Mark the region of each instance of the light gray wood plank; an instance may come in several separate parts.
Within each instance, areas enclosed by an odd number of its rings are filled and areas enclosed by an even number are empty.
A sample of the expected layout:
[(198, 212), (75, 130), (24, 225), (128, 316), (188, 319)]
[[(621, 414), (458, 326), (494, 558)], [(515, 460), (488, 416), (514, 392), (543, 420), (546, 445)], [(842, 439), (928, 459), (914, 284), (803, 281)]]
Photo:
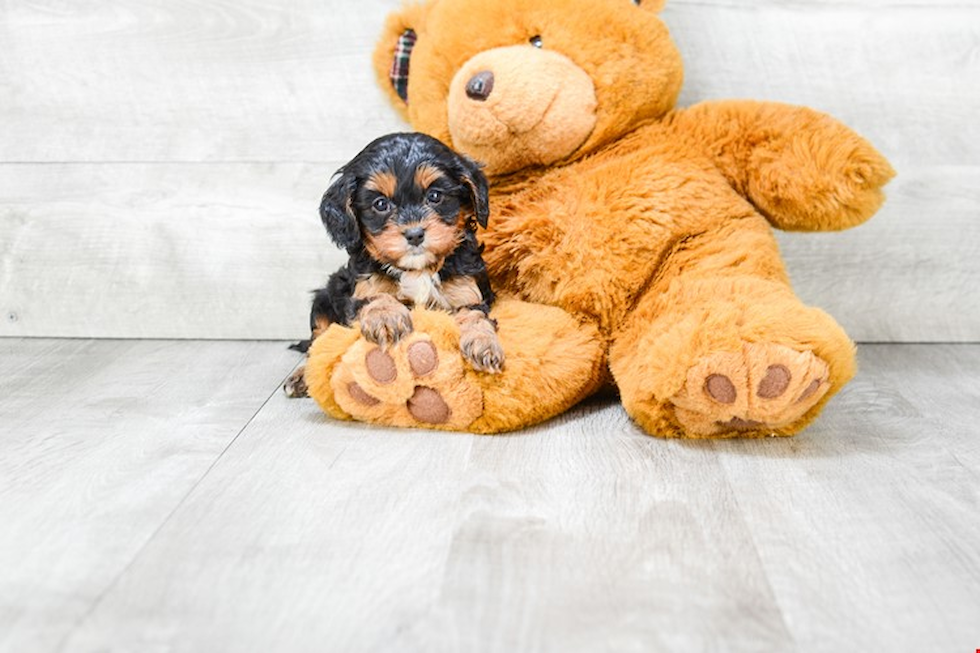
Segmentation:
[(0, 652), (53, 651), (115, 581), (283, 379), (298, 358), (279, 343), (0, 340), (0, 510)]
[(836, 318), (854, 340), (868, 342), (980, 342), (980, 167), (938, 167), (905, 169), (887, 188), (888, 201), (878, 215), (859, 227), (839, 233), (776, 233), (797, 294), (806, 302), (826, 310)]
[(4, 44), (0, 65), (0, 150), (5, 161), (313, 161), (350, 158), (368, 140), (401, 124), (376, 87), (369, 59), (386, 13), (400, 5), (399, 0), (362, 0), (355, 2), (301, 0), (274, 4), (259, 0), (212, 0), (201, 2), (163, 0), (111, 1), (84, 5), (65, 0), (21, 0), (0, 3), (0, 39)]
[[(872, 7), (881, 10), (924, 6), (922, 0), (668, 0), (668, 6), (676, 7), (681, 6), (715, 8), (723, 8), (740, 7), (753, 10), (761, 10), (795, 8), (810, 9), (826, 6), (833, 7)], [(972, 8), (976, 6), (976, 0), (935, 0), (929, 3), (929, 6), (937, 9), (952, 8)]]
[(513, 436), (491, 437), (373, 429), (328, 422), (307, 405), (274, 397), (119, 583), (68, 641), (65, 651), (166, 649), (173, 651), (234, 650), (453, 651), (740, 650), (785, 649), (792, 647), (722, 471), (709, 451), (651, 439), (638, 433), (618, 406), (592, 403), (551, 424)]
[[(15, 469), (33, 492), (15, 496), (1, 485), (0, 518), (13, 529), (0, 532), (0, 555), (18, 564), (0, 564), (0, 625), (0, 650), (343, 651), (809, 650), (968, 650), (976, 636), (980, 483), (977, 416), (980, 395), (980, 345), (872, 345), (861, 347), (861, 373), (807, 432), (793, 439), (715, 442), (662, 441), (640, 434), (613, 399), (595, 400), (546, 425), (501, 438), (377, 428), (329, 421), (309, 402), (273, 396), (212, 467), (187, 434), (220, 421), (207, 410), (244, 400), (240, 386), (220, 384), (222, 355), (208, 356), (205, 348), (221, 347), (236, 360), (222, 374), (241, 380), (247, 359), (262, 368), (263, 346), (238, 343), (82, 343), (0, 339), (7, 378), (0, 382), (0, 415), (18, 437), (0, 440), (3, 480)], [(200, 464), (210, 468), (148, 539), (121, 554), (118, 543), (150, 520), (160, 494), (176, 493), (174, 478)], [(218, 395), (195, 405), (153, 373), (164, 364), (185, 369), (183, 392), (193, 398), (218, 385)], [(94, 456), (93, 446), (116, 451), (127, 446), (150, 453), (141, 465)], [(113, 419), (102, 439), (67, 438), (61, 429), (102, 422)], [(119, 578), (97, 593), (77, 577), (101, 574)], [(47, 398), (80, 386), (82, 398), (48, 407)], [(11, 593), (17, 573), (45, 593)], [(75, 545), (57, 556), (52, 541)], [(59, 438), (71, 458), (55, 456)], [(50, 527), (33, 530), (41, 515)]]
[[(81, 5), (63, 0), (32, 0), (0, 4), (4, 56), (0, 60), (0, 151), (6, 161), (310, 161), (346, 159), (367, 139), (402, 126), (375, 86), (369, 58), (386, 14), (400, 4), (397, 0), (366, 0), (359, 3), (298, 1), (282, 4), (217, 0), (201, 3), (146, 0), (137, 4), (118, 1)], [(975, 52), (980, 9), (976, 2), (783, 2), (764, 0), (748, 2), (671, 0), (663, 14), (687, 62), (683, 104), (705, 99), (747, 97), (807, 104), (832, 113), (872, 139), (898, 164), (975, 165), (980, 146), (980, 128), (974, 118), (980, 106), (980, 64)]]
[[(892, 420), (899, 423), (910, 418), (919, 420), (923, 427), (922, 447), (940, 447), (961, 466), (974, 471), (974, 487), (980, 479), (980, 346), (927, 346), (901, 347), (896, 351), (889, 347), (868, 345), (860, 348), (860, 361), (869, 373), (859, 375), (856, 387), (850, 393), (884, 393), (893, 398)], [(887, 413), (887, 405), (876, 409)], [(917, 408), (910, 414), (910, 406)]]
[(980, 80), (980, 60), (973, 54), (980, 43), (980, 5), (976, 2), (938, 3), (790, 2), (669, 2), (663, 15), (686, 62), (682, 104), (717, 98), (754, 98), (808, 105), (829, 112), (871, 140), (901, 170), (908, 165), (975, 165), (980, 154), (980, 127), (974, 117), (980, 110), (980, 86), (966, 80)]
[[(323, 284), (329, 274), (343, 263), (344, 254), (328, 240), (317, 215), (318, 200), (338, 162), (320, 164), (104, 164), (0, 165), (0, 335), (23, 336), (231, 338), (301, 338), (308, 333), (309, 290)], [(793, 282), (803, 300), (831, 312), (856, 340), (869, 341), (980, 341), (980, 210), (980, 166), (909, 169), (891, 184), (887, 206), (865, 226), (834, 234), (779, 234)]]
[(23, 336), (287, 339), (309, 337), (310, 290), (323, 285), (329, 276), (347, 257), (328, 240), (316, 209), (336, 164), (13, 165), (0, 168), (0, 335)]
[(154, 577), (149, 583), (121, 581), (66, 643), (65, 651), (97, 650), (105, 645), (123, 650), (164, 649), (174, 651), (354, 651), (378, 648), (428, 611), (437, 597), (457, 512), (459, 483), (474, 436), (408, 431), (391, 431), (331, 422), (308, 400), (288, 400), (281, 393), (273, 397), (211, 473), (202, 490), (161, 533), (128, 577)]
[[(710, 452), (675, 441), (656, 440), (638, 431), (618, 405), (603, 401), (581, 408), (564, 420), (503, 442), (496, 438), (479, 439), (474, 447), (439, 607), (413, 630), (441, 641), (440, 650), (520, 651), (792, 650), (793, 643), (767, 582), (723, 470)], [(416, 650), (432, 650), (432, 643), (422, 640)]]
[(720, 442), (712, 444), (727, 472), (788, 626), (801, 651), (870, 650), (970, 650), (976, 648), (980, 610), (980, 549), (980, 403), (980, 346), (925, 345), (921, 346), (868, 345), (860, 348), (861, 372), (814, 426), (797, 439), (771, 442)]
[[(330, 172), (376, 133), (403, 128), (374, 87), (368, 57), (384, 14), (398, 3), (380, 0), (353, 5), (230, 3), (109, 2), (90, 7), (54, 0), (0, 4), (0, 120), (0, 151), (5, 161), (274, 161), (269, 163), (152, 166), (141, 164), (0, 166), (0, 336), (294, 338), (305, 332), (308, 292), (343, 260), (318, 230), (314, 206)], [(975, 341), (980, 339), (980, 295), (972, 291), (978, 281), (978, 181), (980, 86), (961, 82), (979, 77), (977, 2), (813, 2), (671, 0), (664, 15), (689, 63), (684, 103), (737, 95), (803, 103), (830, 111), (869, 137), (891, 157), (900, 172), (883, 213), (865, 227), (842, 234), (781, 237), (799, 295), (835, 315), (855, 339), (881, 341)]]

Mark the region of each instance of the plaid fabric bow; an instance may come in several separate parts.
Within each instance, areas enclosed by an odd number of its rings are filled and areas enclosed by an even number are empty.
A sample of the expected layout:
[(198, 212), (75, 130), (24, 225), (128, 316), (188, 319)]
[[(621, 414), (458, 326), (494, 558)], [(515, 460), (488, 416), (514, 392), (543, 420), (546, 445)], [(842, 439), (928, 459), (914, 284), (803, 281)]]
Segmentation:
[(407, 102), (410, 56), (416, 42), (417, 36), (414, 30), (408, 29), (400, 36), (395, 50), (392, 66), (389, 74), (392, 85), (400, 98)]

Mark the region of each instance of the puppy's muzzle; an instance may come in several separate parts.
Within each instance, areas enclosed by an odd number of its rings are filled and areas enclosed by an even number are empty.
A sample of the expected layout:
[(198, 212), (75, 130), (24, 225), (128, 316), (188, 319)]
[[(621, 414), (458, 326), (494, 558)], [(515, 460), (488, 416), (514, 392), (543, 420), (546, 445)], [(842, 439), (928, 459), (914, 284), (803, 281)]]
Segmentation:
[(408, 244), (413, 247), (417, 247), (421, 245), (425, 239), (426, 233), (424, 228), (419, 226), (410, 227), (402, 232), (403, 236)]

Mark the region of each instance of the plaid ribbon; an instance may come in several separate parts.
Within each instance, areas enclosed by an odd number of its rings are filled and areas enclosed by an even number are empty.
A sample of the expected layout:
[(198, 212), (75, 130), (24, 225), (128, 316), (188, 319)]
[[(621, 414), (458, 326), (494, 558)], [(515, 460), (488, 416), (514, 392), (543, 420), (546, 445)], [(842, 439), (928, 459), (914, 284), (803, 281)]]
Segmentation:
[(416, 42), (417, 36), (414, 30), (408, 29), (399, 37), (394, 54), (392, 66), (389, 74), (392, 85), (399, 97), (407, 103), (410, 56)]

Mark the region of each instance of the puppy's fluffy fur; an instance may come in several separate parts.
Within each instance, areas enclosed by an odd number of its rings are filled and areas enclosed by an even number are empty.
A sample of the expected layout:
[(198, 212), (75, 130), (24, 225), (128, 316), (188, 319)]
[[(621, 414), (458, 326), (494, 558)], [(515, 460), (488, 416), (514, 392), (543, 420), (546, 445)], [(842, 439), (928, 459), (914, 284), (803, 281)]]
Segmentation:
[[(312, 338), (297, 347), (303, 350), (332, 323), (348, 325), (358, 321), (364, 337), (385, 349), (395, 344), (412, 331), (410, 307), (419, 306), (453, 312), (461, 328), (460, 345), (464, 357), (477, 370), (494, 373), (502, 369), (504, 358), (489, 311), (494, 299), (476, 235), (476, 224), (486, 228), (489, 215), (487, 180), (477, 164), (427, 135), (401, 132), (376, 139), (338, 171), (321, 201), (320, 216), (332, 240), (350, 254), (347, 264), (331, 276), (326, 286), (315, 292), (310, 319)], [(293, 397), (306, 394), (301, 368), (286, 382), (285, 391)]]

